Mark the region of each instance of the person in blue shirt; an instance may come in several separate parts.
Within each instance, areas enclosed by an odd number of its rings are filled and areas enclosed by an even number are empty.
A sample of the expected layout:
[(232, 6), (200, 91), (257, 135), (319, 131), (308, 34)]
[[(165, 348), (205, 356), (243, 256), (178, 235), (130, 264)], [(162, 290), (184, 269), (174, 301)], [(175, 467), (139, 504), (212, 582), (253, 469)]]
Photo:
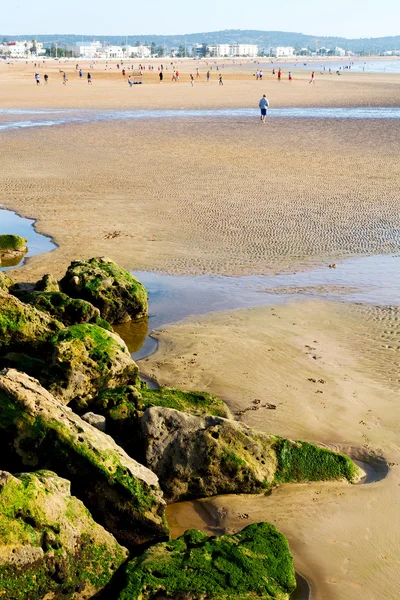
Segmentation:
[(269, 102), (265, 95), (265, 93), (259, 102), (259, 107), (261, 111), (261, 114), (260, 119), (262, 123), (266, 122), (267, 109), (269, 106)]

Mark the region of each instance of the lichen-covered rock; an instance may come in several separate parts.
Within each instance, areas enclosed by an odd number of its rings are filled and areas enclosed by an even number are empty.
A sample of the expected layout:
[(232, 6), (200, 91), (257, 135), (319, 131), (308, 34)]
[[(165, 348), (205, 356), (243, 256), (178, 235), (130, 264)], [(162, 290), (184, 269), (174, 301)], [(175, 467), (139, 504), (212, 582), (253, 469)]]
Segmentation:
[(88, 412), (83, 415), (82, 416), (81, 418), (88, 423), (99, 430), (105, 432), (106, 430), (106, 420), (104, 416), (96, 414), (92, 412)]
[(46, 373), (41, 378), (45, 386), (58, 398), (67, 404), (72, 400), (81, 408), (86, 407), (87, 403), (102, 390), (128, 384), (135, 384), (138, 376), (138, 367), (131, 357), (123, 340), (115, 334), (93, 324), (82, 324), (69, 327), (58, 332), (50, 341), (52, 348), (52, 357)]
[(0, 470), (0, 597), (8, 600), (89, 599), (106, 585), (116, 570), (126, 558), (128, 552), (117, 543), (113, 536), (95, 522), (83, 503), (70, 494), (70, 482), (49, 471), (19, 474), (15, 476)]
[(94, 411), (105, 416), (107, 420), (108, 431), (129, 454), (139, 460), (143, 460), (143, 445), (141, 441), (141, 434), (140, 421), (146, 409), (152, 406), (160, 406), (172, 408), (197, 415), (204, 415), (208, 414), (229, 417), (229, 410), (222, 400), (208, 393), (184, 391), (177, 389), (166, 388), (150, 389), (144, 382), (140, 382), (140, 389), (131, 385), (102, 391), (93, 401), (90, 406)]
[(34, 291), (35, 292), (19, 295), (21, 300), (50, 315), (66, 325), (82, 324), (92, 322), (96, 323), (96, 321), (100, 316), (100, 310), (85, 300), (72, 298), (62, 292)]
[(7, 349), (12, 350), (24, 348), (37, 348), (41, 346), (46, 342), (57, 332), (63, 328), (62, 324), (48, 315), (29, 305), (24, 304), (14, 296), (3, 291), (0, 291), (0, 350), (6, 347)]
[(132, 319), (139, 319), (147, 315), (148, 311), (147, 293), (144, 287), (135, 277), (108, 258), (102, 257), (81, 261), (72, 262), (60, 283), (61, 290), (72, 297), (86, 300), (100, 309), (102, 318), (112, 324), (126, 322)]
[(255, 493), (267, 490), (277, 483), (293, 481), (311, 481), (335, 479), (347, 479), (352, 482), (360, 473), (358, 467), (346, 456), (303, 442), (294, 442), (253, 430), (246, 425), (218, 417), (196, 417), (172, 409), (153, 407), (146, 411), (141, 419), (142, 435), (145, 445), (146, 465), (157, 474), (167, 499), (173, 501), (189, 497), (203, 497), (229, 493)]
[(239, 533), (217, 537), (209, 537), (201, 531), (189, 530), (182, 536), (176, 540), (155, 545), (149, 549), (142, 555), (129, 562), (125, 570), (125, 585), (116, 600), (150, 600), (157, 598), (187, 600), (241, 600), (259, 598), (266, 600), (288, 600), (296, 586), (294, 566), (287, 540), (274, 526), (267, 523), (257, 523), (248, 526)]
[(50, 274), (45, 274), (35, 285), (34, 290), (44, 292), (58, 292), (60, 291), (58, 282), (54, 276)]
[(9, 288), (14, 285), (14, 282), (12, 278), (5, 272), (0, 272), (0, 290), (3, 291), (8, 292)]
[(52, 470), (71, 481), (74, 494), (84, 502), (96, 520), (109, 530), (123, 545), (132, 546), (160, 541), (168, 537), (168, 528), (165, 518), (165, 505), (156, 475), (148, 469), (131, 458), (118, 446), (111, 437), (91, 426), (58, 401), (35, 380), (14, 370), (7, 370), (0, 378), (0, 455), (7, 470), (16, 472), (26, 467)]

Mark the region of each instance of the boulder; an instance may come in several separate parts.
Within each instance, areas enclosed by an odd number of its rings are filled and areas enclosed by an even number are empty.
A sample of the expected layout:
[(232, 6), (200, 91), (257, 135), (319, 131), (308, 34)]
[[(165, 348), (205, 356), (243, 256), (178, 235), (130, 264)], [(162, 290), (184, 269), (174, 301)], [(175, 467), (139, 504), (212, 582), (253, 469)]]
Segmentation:
[(223, 401), (216, 397), (204, 392), (194, 392), (168, 388), (150, 389), (145, 382), (140, 382), (140, 388), (132, 385), (103, 390), (90, 404), (90, 408), (96, 412), (106, 417), (107, 421), (108, 431), (127, 452), (138, 460), (143, 461), (144, 457), (140, 423), (145, 410), (152, 406), (160, 406), (173, 408), (197, 415), (207, 415), (230, 416), (229, 410)]
[(147, 293), (144, 287), (135, 277), (108, 258), (101, 257), (87, 260), (72, 262), (60, 283), (61, 290), (73, 298), (80, 298), (88, 301), (100, 310), (102, 318), (112, 324), (126, 322), (132, 319), (140, 319), (148, 314), (148, 304)]
[(44, 292), (58, 292), (60, 291), (58, 282), (54, 276), (50, 274), (45, 274), (35, 285), (34, 290)]
[(94, 521), (92, 517), (81, 501), (71, 495), (70, 482), (49, 471), (42, 471), (20, 474), (15, 476), (0, 470), (0, 597), (8, 600), (81, 599), (89, 599), (106, 585), (116, 570), (126, 558), (128, 552), (117, 543), (114, 537)]
[(144, 413), (141, 422), (147, 466), (158, 475), (163, 492), (169, 502), (191, 497), (203, 497), (231, 493), (257, 493), (269, 490), (274, 484), (292, 481), (310, 481), (336, 479), (345, 479), (352, 481), (359, 476), (361, 470), (347, 457), (304, 442), (294, 442), (253, 430), (244, 424), (213, 416), (198, 417), (167, 408), (151, 407)]
[(25, 304), (12, 295), (4, 291), (0, 291), (0, 351), (6, 348), (10, 350), (24, 349), (25, 352), (27, 348), (34, 349), (43, 346), (52, 336), (63, 328), (63, 325), (48, 315), (38, 310), (32, 306)]
[(95, 519), (113, 534), (121, 544), (131, 547), (160, 541), (168, 538), (168, 526), (165, 519), (165, 503), (155, 474), (128, 456), (109, 436), (88, 424), (57, 400), (34, 379), (11, 369), (0, 375), (0, 455), (7, 470), (15, 472), (26, 467), (55, 470), (59, 476), (70, 479), (74, 494), (85, 503)]
[(58, 332), (49, 342), (51, 346), (52, 354), (47, 370), (40, 378), (44, 385), (58, 398), (68, 405), (74, 399), (76, 407), (85, 408), (91, 399), (95, 397), (101, 390), (128, 384), (135, 384), (138, 376), (138, 367), (131, 357), (123, 340), (117, 335), (93, 324), (82, 324), (69, 327)]
[(83, 420), (99, 430), (105, 432), (106, 430), (106, 420), (104, 416), (96, 414), (92, 412), (88, 412), (81, 416)]
[(15, 258), (22, 257), (27, 251), (27, 239), (21, 237), (17, 235), (9, 234), (2, 234), (0, 237), (0, 264), (5, 261), (11, 260)]
[(187, 600), (241, 600), (259, 598), (266, 600), (288, 600), (296, 585), (293, 561), (286, 538), (268, 523), (255, 523), (233, 535), (225, 535), (218, 537), (209, 537), (201, 531), (189, 530), (182, 536), (175, 540), (153, 546), (142, 555), (129, 562), (125, 568), (123, 590), (117, 595), (117, 600), (151, 600), (157, 598)]
[(66, 325), (72, 325), (92, 322), (96, 323), (96, 320), (100, 318), (100, 311), (90, 303), (84, 300), (72, 298), (61, 292), (35, 291), (31, 293), (15, 294), (25, 303), (27, 303), (44, 312), (50, 315)]

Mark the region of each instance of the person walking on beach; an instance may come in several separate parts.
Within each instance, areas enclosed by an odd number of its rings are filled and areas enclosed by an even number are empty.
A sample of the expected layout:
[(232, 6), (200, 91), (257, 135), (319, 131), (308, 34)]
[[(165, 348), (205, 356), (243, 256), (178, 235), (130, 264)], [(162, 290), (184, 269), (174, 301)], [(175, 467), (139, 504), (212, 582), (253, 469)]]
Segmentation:
[(257, 82), (259, 78), (259, 72), (257, 69), (255, 75), (256, 77)]
[(262, 80), (263, 76), (263, 72), (261, 69), (259, 72), (259, 79)]
[(210, 80), (210, 72), (208, 69), (206, 76), (207, 84)]
[(292, 73), (289, 71), (288, 77), (289, 81), (292, 81)]
[(66, 85), (68, 80), (67, 81), (67, 77), (65, 71), (63, 73), (63, 85)]
[(222, 75), (221, 73), (219, 76), (219, 85), (222, 86), (223, 86), (223, 82)]
[(161, 84), (163, 81), (163, 72), (162, 69), (159, 73), (159, 80)]
[(92, 85), (90, 84), (92, 84), (92, 79), (91, 74), (89, 71), (87, 74), (87, 80), (88, 84)]
[(35, 80), (37, 85), (40, 85), (40, 78), (39, 73), (35, 73)]
[(259, 107), (261, 112), (260, 121), (263, 123), (267, 122), (266, 121), (267, 109), (269, 106), (269, 102), (265, 94), (264, 94), (260, 100), (259, 103)]
[(191, 86), (193, 87), (194, 85), (194, 77), (192, 73), (190, 75)]
[(48, 75), (46, 74), (45, 73), (44, 78), (45, 84), (49, 83), (48, 82)]
[(133, 83), (130, 74), (127, 79), (127, 81), (130, 87), (132, 87)]
[(279, 68), (277, 76), (279, 82), (280, 80), (281, 82), (281, 76), (282, 72), (281, 74), (281, 69)]
[(315, 72), (313, 71), (311, 75), (311, 78), (309, 82), (310, 84), (313, 83), (315, 84)]

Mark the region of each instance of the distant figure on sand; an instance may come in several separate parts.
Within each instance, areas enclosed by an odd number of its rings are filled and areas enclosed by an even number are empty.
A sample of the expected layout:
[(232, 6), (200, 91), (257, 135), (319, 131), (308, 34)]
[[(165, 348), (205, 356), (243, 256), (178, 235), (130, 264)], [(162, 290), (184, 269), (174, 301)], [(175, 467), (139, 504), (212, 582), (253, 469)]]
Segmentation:
[(127, 81), (130, 87), (132, 87), (133, 83), (130, 74), (127, 79)]
[(279, 68), (277, 76), (278, 77), (278, 81), (281, 81), (281, 75), (282, 73), (280, 68)]
[(159, 78), (161, 84), (163, 81), (163, 72), (162, 69), (159, 73)]
[(40, 85), (40, 77), (38, 73), (35, 73), (35, 78), (37, 86), (38, 85)]
[(220, 86), (224, 84), (223, 83), (222, 75), (219, 75), (219, 84)]
[(264, 94), (260, 100), (259, 103), (259, 107), (261, 111), (260, 121), (263, 123), (267, 122), (266, 121), (267, 109), (269, 106), (269, 102), (265, 94)]
[(66, 85), (67, 81), (68, 81), (67, 78), (65, 71), (63, 73), (63, 85)]
[(87, 80), (88, 84), (92, 84), (92, 79), (91, 74), (89, 71), (87, 74)]
[(259, 79), (262, 80), (263, 76), (263, 72), (261, 69), (259, 72)]
[(79, 71), (79, 77), (82, 78), (83, 76), (83, 72), (81, 68)]
[(49, 83), (48, 82), (48, 75), (46, 74), (45, 73), (44, 78), (45, 84)]
[(289, 81), (292, 81), (292, 74), (289, 70), (288, 77)]
[(309, 82), (311, 85), (311, 83), (315, 83), (315, 72), (313, 71), (311, 75), (311, 78)]
[(191, 86), (193, 87), (194, 85), (194, 77), (192, 73), (190, 75)]
[(207, 71), (206, 78), (207, 82), (211, 81), (210, 80), (210, 71)]

